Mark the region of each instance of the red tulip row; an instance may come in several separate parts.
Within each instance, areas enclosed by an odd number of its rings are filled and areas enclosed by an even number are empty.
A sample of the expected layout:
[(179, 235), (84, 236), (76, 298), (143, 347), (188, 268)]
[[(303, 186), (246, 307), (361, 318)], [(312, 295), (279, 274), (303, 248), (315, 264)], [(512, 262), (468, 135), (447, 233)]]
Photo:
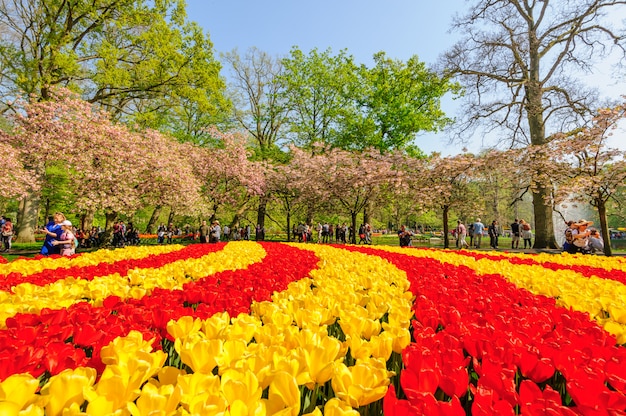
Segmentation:
[(557, 307), (554, 299), (534, 295), (509, 283), (500, 275), (478, 275), (468, 267), (444, 265), (437, 261), (373, 249), (352, 247), (351, 249), (383, 257), (406, 272), (415, 296), (413, 330), (414, 342), (402, 352), (405, 366), (400, 378), (402, 393), (391, 388), (385, 399), (385, 415), (390, 416), (411, 414), (482, 415), (513, 415), (515, 411), (530, 415), (572, 415), (576, 414), (595, 415), (622, 414), (626, 406), (626, 348), (616, 345), (615, 338), (590, 321), (588, 315)]
[[(102, 370), (104, 366), (100, 359), (100, 349), (115, 338), (126, 335), (133, 329), (143, 333), (145, 339), (154, 339), (154, 348), (160, 348), (162, 338), (168, 337), (166, 329), (167, 321), (189, 315), (205, 319), (217, 312), (226, 311), (232, 316), (242, 313), (249, 313), (251, 302), (269, 300), (273, 292), (284, 290), (290, 282), (307, 276), (316, 266), (318, 259), (313, 253), (284, 245), (272, 244), (262, 244), (267, 254), (262, 262), (253, 264), (245, 270), (225, 271), (185, 284), (182, 290), (155, 289), (151, 294), (140, 299), (121, 300), (117, 297), (105, 298), (102, 307), (95, 307), (89, 303), (82, 302), (61, 310), (44, 310), (38, 314), (19, 314), (6, 320), (7, 329), (0, 330), (0, 381), (12, 374), (28, 372), (37, 378), (45, 373), (53, 375), (67, 368), (87, 366)], [(145, 267), (153, 267), (160, 262), (173, 261), (177, 256), (206, 254), (224, 245), (204, 245), (192, 245), (178, 254), (156, 256), (152, 259), (145, 259)], [(130, 267), (129, 262), (124, 261), (106, 266), (106, 273), (117, 272), (122, 273)], [(75, 270), (69, 275), (87, 278), (97, 273), (89, 267), (84, 270)]]

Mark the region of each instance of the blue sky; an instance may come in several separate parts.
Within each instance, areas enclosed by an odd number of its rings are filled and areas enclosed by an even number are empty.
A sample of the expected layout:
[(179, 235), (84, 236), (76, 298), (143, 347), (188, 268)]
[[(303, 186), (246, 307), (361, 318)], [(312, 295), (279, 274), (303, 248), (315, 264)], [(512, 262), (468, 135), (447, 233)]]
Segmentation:
[(384, 0), (320, 0), (313, 2), (278, 0), (261, 1), (247, 0), (187, 0), (189, 18), (197, 22), (209, 32), (216, 50), (223, 53), (237, 47), (241, 52), (252, 46), (272, 54), (287, 54), (292, 46), (296, 45), (305, 52), (316, 47), (323, 50), (329, 47), (337, 51), (345, 48), (358, 62), (369, 63), (373, 54), (383, 49), (390, 57), (405, 60), (416, 53), (424, 62), (434, 62), (441, 51), (453, 41), (452, 35), (446, 33), (453, 11), (464, 5), (464, 0)]
[[(433, 64), (441, 53), (454, 44), (456, 37), (448, 31), (454, 13), (465, 11), (468, 4), (465, 0), (320, 0), (313, 2), (290, 0), (187, 0), (187, 10), (189, 19), (197, 22), (208, 32), (217, 55), (237, 48), (241, 54), (253, 46), (272, 55), (287, 55), (293, 46), (297, 46), (305, 53), (316, 47), (321, 50), (329, 48), (334, 52), (344, 49), (360, 63), (370, 64), (374, 53), (383, 51), (391, 58), (405, 60), (415, 55), (428, 64)], [(415, 143), (427, 153), (438, 151), (445, 155), (461, 153), (462, 145), (449, 145), (446, 134), (436, 134), (419, 135)], [(458, 106), (447, 96), (442, 102), (442, 107), (450, 117), (454, 117)], [(594, 80), (605, 87), (614, 83), (607, 74), (597, 73)], [(466, 147), (473, 152), (479, 151), (482, 144), (478, 139)]]

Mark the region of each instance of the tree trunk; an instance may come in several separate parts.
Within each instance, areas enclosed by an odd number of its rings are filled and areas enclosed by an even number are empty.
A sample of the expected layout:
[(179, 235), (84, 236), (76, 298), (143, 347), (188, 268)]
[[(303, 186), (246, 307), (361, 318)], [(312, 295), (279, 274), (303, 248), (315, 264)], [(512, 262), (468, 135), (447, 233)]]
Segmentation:
[(356, 223), (357, 225), (357, 212), (352, 212), (351, 215), (351, 223), (353, 231), (352, 236), (352, 238), (350, 242), (352, 244), (356, 244), (356, 237), (358, 233), (359, 232)]
[(443, 231), (444, 245), (444, 249), (448, 249), (449, 247), (449, 237), (448, 233), (449, 229), (448, 225), (449, 211), (449, 206), (445, 205), (443, 208)]
[[(217, 210), (219, 206), (217, 203), (214, 203), (212, 213), (209, 219), (209, 224), (212, 224), (214, 220), (218, 219), (217, 218)], [(242, 213), (245, 212), (245, 209), (243, 210), (238, 210), (239, 215), (240, 214), (244, 214)], [(242, 206), (245, 207), (247, 206), (247, 203), (246, 203)]]
[(155, 226), (161, 213), (162, 207), (161, 205), (156, 205), (158, 206), (155, 206), (154, 210), (146, 227), (146, 233), (149, 234), (153, 234), (155, 229)]
[(612, 256), (612, 251), (608, 226), (605, 201), (601, 199), (596, 199), (596, 204), (598, 212), (600, 223), (600, 230), (602, 235), (604, 246), (604, 254), (607, 256)]
[[(543, 145), (547, 143), (545, 132), (544, 118), (543, 87), (540, 81), (540, 64), (541, 58), (539, 50), (540, 42), (536, 35), (536, 31), (529, 30), (529, 79), (525, 87), (527, 117), (532, 145)], [(533, 247), (537, 249), (546, 248), (558, 248), (554, 234), (553, 213), (550, 190), (541, 183), (539, 187), (533, 194), (533, 204), (535, 227), (535, 241)]]
[(85, 231), (89, 231), (93, 227), (93, 223), (94, 217), (95, 214), (93, 210), (89, 210), (81, 215), (81, 228)]
[(533, 194), (533, 204), (535, 228), (535, 240), (532, 248), (539, 249), (548, 248), (555, 249), (559, 248), (554, 235), (554, 226), (552, 216), (553, 210), (551, 204), (546, 202), (544, 195), (547, 191), (543, 189), (538, 192)]
[(312, 206), (311, 208), (310, 204), (307, 208), (306, 216), (305, 220), (305, 224), (312, 225), (313, 223), (314, 211)]
[(16, 238), (17, 240), (18, 229), (19, 223), (20, 225), (23, 221), (23, 211), (24, 209), (25, 199), (21, 199), (19, 202), (17, 214), (14, 227), (15, 231), (14, 233), (16, 237), (15, 236), (14, 243)]
[(105, 228), (101, 240), (101, 245), (105, 246), (109, 246), (111, 242), (113, 227), (118, 215), (114, 210), (113, 212), (106, 212), (105, 215), (106, 220), (105, 224)]
[(173, 207), (170, 207), (170, 212), (168, 218), (167, 225), (172, 224), (174, 223), (175, 211)]
[(30, 194), (20, 201), (18, 216), (17, 231), (17, 237), (15, 242), (22, 243), (35, 243), (35, 231), (38, 227), (37, 221), (38, 221), (39, 200), (38, 196)]
[[(246, 212), (247, 207), (247, 203), (244, 204), (238, 208), (233, 217), (233, 219), (230, 226), (231, 230), (233, 230), (243, 224), (240, 224), (240, 220), (245, 212)], [(213, 214), (212, 219), (214, 216)]]
[(284, 196), (284, 207), (286, 212), (286, 216), (287, 238), (287, 242), (291, 242), (292, 240), (291, 227), (291, 206), (290, 201), (288, 196)]
[(265, 226), (265, 221), (266, 213), (267, 209), (268, 197), (269, 196), (265, 195), (261, 197), (260, 196), (257, 212), (257, 223), (260, 227), (264, 228)]

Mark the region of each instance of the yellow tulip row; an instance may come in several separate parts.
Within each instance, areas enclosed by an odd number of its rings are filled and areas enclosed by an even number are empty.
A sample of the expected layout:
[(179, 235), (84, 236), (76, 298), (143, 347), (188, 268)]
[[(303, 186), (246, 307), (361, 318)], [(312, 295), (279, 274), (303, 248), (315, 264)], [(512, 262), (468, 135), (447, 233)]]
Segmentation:
[[(79, 279), (72, 277), (66, 278), (44, 286), (40, 286), (29, 283), (23, 283), (13, 287), (13, 293), (0, 292), (0, 328), (5, 326), (6, 319), (18, 313), (39, 313), (43, 308), (58, 309), (67, 308), (78, 302), (88, 301), (94, 306), (101, 306), (104, 299), (110, 296), (116, 296), (122, 299), (139, 299), (151, 293), (155, 288), (180, 289), (186, 283), (221, 271), (243, 269), (254, 263), (259, 262), (264, 258), (266, 253), (261, 246), (253, 242), (242, 242), (238, 244), (228, 244), (222, 250), (208, 254), (199, 258), (183, 259), (172, 262), (158, 268), (137, 268), (130, 270), (126, 276), (122, 276), (118, 273), (95, 277), (91, 280)], [(103, 258), (107, 261), (113, 258), (110, 251), (104, 251)], [(148, 251), (137, 252), (129, 249), (129, 255), (145, 255)]]
[(27, 259), (18, 259), (12, 262), (0, 265), (0, 276), (4, 276), (16, 272), (25, 276), (45, 271), (50, 271), (61, 268), (93, 266), (105, 263), (112, 263), (123, 260), (143, 259), (151, 255), (165, 254), (181, 250), (185, 247), (181, 245), (162, 245), (160, 246), (145, 246), (129, 247), (122, 249), (110, 250), (106, 249), (85, 253), (75, 257), (60, 257), (52, 258), (48, 257), (37, 260)]
[[(525, 289), (536, 295), (542, 295), (556, 299), (556, 305), (586, 313), (608, 332), (614, 335), (620, 344), (626, 343), (626, 285), (617, 281), (599, 278), (595, 276), (587, 277), (572, 270), (553, 270), (537, 265), (529, 265), (513, 264), (506, 260), (492, 260), (485, 258), (477, 260), (472, 257), (450, 251), (422, 250), (408, 250), (395, 247), (376, 247), (382, 250), (424, 258), (433, 258), (445, 264), (450, 264), (456, 266), (463, 265), (482, 275), (489, 274), (499, 274), (518, 287)], [(581, 259), (570, 256), (554, 256), (565, 262), (569, 260), (572, 264), (580, 264)], [(622, 261), (603, 258), (608, 267), (618, 268)], [(517, 257), (523, 258), (524, 255), (516, 254)], [(536, 259), (537, 255), (530, 258)]]
[[(223, 312), (203, 321), (188, 316), (168, 323), (168, 331), (175, 340), (174, 347), (180, 359), (193, 373), (165, 365), (167, 355), (160, 351), (153, 352), (149, 340), (143, 340), (140, 333), (133, 332), (102, 349), (101, 356), (107, 366), (97, 383), (94, 369), (86, 368), (67, 370), (51, 378), (38, 396), (35, 392), (38, 381), (27, 375), (12, 376), (0, 384), (0, 413), (26, 415), (77, 415), (81, 414), (100, 415), (296, 415), (300, 412), (321, 416), (321, 409), (315, 406), (319, 394), (327, 394), (332, 387), (332, 397), (323, 408), (325, 416), (345, 415), (358, 416), (357, 408), (377, 402), (385, 395), (393, 372), (388, 371), (386, 363), (394, 353), (400, 353), (410, 342), (409, 326), (413, 299), (405, 273), (380, 258), (324, 246), (297, 245), (300, 249), (313, 250), (321, 261), (309, 277), (290, 284), (286, 291), (274, 294), (272, 302), (263, 302), (252, 305), (252, 314), (232, 318)], [(245, 246), (247, 252), (253, 249), (252, 243)], [(242, 243), (232, 244), (240, 249)]]
[(568, 266), (586, 266), (610, 271), (617, 270), (626, 272), (626, 261), (620, 257), (593, 256), (580, 254), (571, 254), (564, 252), (557, 255), (550, 253), (542, 253), (530, 255), (522, 253), (516, 253), (498, 252), (494, 254), (499, 257), (512, 258), (531, 259), (536, 262), (541, 264), (546, 263), (553, 263)]

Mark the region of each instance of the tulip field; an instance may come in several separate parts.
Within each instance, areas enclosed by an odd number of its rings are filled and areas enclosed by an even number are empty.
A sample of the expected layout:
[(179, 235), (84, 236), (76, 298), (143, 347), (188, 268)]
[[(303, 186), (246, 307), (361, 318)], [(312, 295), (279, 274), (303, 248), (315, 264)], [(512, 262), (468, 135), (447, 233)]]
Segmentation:
[(0, 415), (315, 415), (319, 416), (488, 415), (626, 415), (626, 258), (443, 250), (378, 246), (343, 246), (239, 241), (229, 243), (132, 247), (79, 254), (71, 257), (20, 259), (0, 265)]

